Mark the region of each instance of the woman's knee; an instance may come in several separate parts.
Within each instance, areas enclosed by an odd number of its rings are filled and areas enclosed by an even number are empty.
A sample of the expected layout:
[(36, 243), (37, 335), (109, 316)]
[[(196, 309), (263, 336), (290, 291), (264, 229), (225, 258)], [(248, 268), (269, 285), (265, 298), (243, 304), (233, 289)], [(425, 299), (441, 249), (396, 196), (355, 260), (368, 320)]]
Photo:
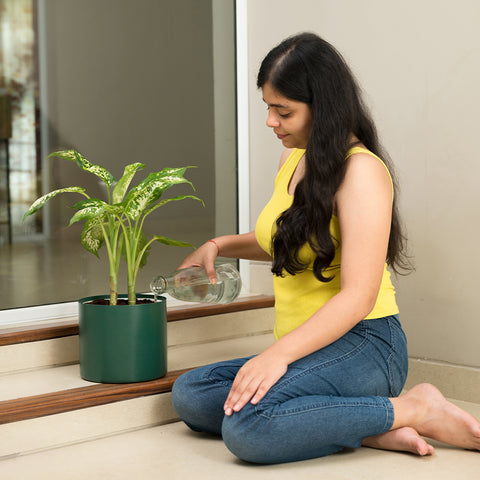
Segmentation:
[(192, 420), (196, 419), (205, 408), (204, 403), (201, 384), (198, 373), (194, 369), (178, 377), (172, 388), (171, 396), (173, 407), (182, 420), (188, 423)]
[(222, 425), (222, 437), (225, 444), (232, 454), (242, 460), (252, 463), (267, 464), (276, 462), (272, 457), (272, 449), (267, 437), (265, 438), (264, 428), (262, 424), (262, 419), (258, 417), (253, 413), (254, 407), (247, 405), (241, 411), (229, 416), (225, 416)]
[(223, 392), (210, 382), (204, 380), (201, 373), (194, 370), (184, 374), (177, 379), (172, 388), (172, 402), (174, 409), (183, 422), (194, 431), (200, 431), (216, 435), (220, 434), (223, 417), (223, 411), (222, 407), (225, 400)]
[(185, 410), (188, 409), (188, 405), (191, 404), (191, 398), (193, 394), (192, 389), (191, 383), (188, 378), (186, 373), (177, 379), (174, 383), (171, 394), (172, 403), (175, 410), (179, 416), (183, 419), (185, 415)]

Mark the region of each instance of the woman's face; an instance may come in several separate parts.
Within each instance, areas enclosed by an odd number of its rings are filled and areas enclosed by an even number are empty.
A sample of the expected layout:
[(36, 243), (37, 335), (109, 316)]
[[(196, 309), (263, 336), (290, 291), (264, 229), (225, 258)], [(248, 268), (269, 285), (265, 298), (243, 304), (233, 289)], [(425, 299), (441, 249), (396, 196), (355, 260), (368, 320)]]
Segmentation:
[(267, 126), (273, 128), (274, 132), (286, 148), (300, 148), (305, 149), (307, 145), (312, 123), (312, 116), (310, 108), (306, 103), (292, 100), (284, 96), (272, 88), (271, 84), (267, 83), (262, 87), (263, 98), (268, 108)]

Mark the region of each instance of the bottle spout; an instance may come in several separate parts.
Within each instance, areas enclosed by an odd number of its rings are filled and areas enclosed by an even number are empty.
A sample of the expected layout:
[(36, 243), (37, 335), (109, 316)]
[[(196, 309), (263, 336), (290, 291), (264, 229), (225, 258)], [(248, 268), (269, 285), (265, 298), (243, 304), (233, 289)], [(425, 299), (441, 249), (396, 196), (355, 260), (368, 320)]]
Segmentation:
[(166, 281), (164, 277), (162, 276), (158, 276), (153, 278), (150, 284), (150, 290), (156, 295), (161, 294), (166, 292)]

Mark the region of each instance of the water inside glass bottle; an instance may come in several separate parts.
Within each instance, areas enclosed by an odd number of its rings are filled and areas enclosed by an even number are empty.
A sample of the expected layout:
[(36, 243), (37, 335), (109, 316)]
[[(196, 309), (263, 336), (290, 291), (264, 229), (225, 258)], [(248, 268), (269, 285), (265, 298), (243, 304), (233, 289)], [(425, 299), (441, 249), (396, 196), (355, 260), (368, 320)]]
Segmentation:
[(163, 293), (167, 293), (179, 300), (193, 302), (224, 304), (232, 302), (239, 294), (241, 290), (241, 279), (237, 270), (230, 264), (223, 264), (216, 267), (217, 284), (211, 284), (209, 279), (203, 267), (194, 267), (178, 270), (169, 275), (155, 277), (152, 281), (150, 287), (152, 291), (155, 295)]

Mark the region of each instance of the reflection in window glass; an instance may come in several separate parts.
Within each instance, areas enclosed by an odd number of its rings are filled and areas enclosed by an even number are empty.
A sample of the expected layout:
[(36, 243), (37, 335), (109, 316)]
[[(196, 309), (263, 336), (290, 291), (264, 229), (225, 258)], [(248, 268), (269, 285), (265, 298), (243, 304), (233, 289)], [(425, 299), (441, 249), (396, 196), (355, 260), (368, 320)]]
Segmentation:
[[(105, 166), (117, 179), (122, 176), (124, 165), (139, 161), (148, 166), (135, 177), (134, 184), (143, 180), (148, 173), (167, 167), (196, 166), (185, 175), (195, 186), (195, 194), (204, 200), (205, 207), (193, 201), (172, 202), (158, 210), (147, 219), (147, 235), (162, 235), (198, 245), (215, 236), (235, 232), (237, 227), (236, 192), (234, 1), (190, 0), (175, 2), (168, 0), (47, 0), (1, 0), (2, 63), (1, 93), (11, 95), (13, 126), (9, 147), (12, 177), (10, 182), (13, 235), (11, 244), (2, 229), (0, 248), (0, 309), (74, 301), (85, 296), (108, 293), (108, 271), (106, 253), (100, 250), (100, 259), (82, 249), (79, 239), (82, 225), (67, 226), (72, 215), (71, 206), (81, 199), (77, 194), (55, 197), (41, 213), (29, 218), (29, 223), (21, 224), (21, 218), (33, 199), (54, 189), (77, 185), (85, 187), (91, 196), (102, 198), (103, 193), (94, 176), (80, 171), (74, 163), (54, 159), (46, 160), (46, 154), (59, 149), (75, 148), (93, 163)], [(184, 249), (155, 244), (137, 283), (139, 292), (147, 291), (150, 279), (157, 274), (174, 270), (188, 252)], [(187, 184), (172, 188), (167, 197), (193, 193)], [(36, 84), (37, 62), (42, 84)], [(121, 280), (120, 290), (126, 291), (126, 282)], [(38, 102), (37, 91), (43, 92)]]
[(0, 185), (1, 192), (0, 231), (0, 245), (13, 241), (17, 241), (25, 235), (39, 232), (41, 225), (39, 219), (32, 219), (22, 224), (22, 217), (26, 209), (38, 195), (40, 173), (37, 161), (37, 130), (38, 122), (36, 116), (38, 99), (35, 50), (36, 38), (33, 5), (32, 0), (0, 0), (0, 62), (1, 68), (0, 75), (1, 131), (0, 135), (1, 143), (1, 167), (2, 179)]

